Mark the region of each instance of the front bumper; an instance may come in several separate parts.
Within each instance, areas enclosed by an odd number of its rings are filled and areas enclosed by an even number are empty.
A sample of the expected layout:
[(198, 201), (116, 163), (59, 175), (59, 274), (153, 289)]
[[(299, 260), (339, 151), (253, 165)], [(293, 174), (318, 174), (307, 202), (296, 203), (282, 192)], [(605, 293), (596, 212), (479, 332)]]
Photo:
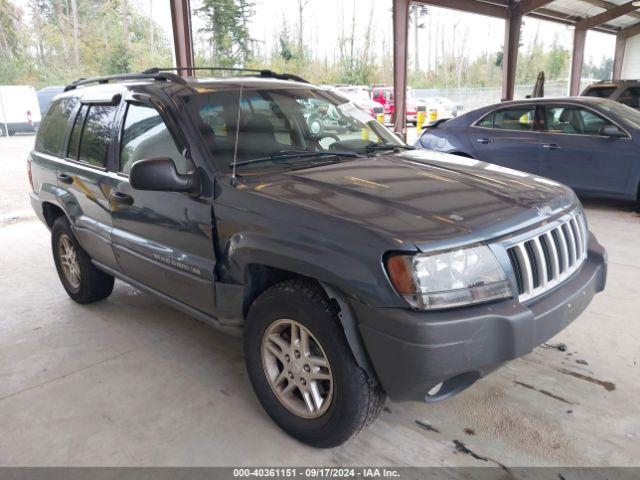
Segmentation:
[[(596, 293), (604, 289), (607, 271), (605, 250), (591, 234), (589, 245), (588, 256), (580, 270), (553, 290), (529, 303), (523, 304), (514, 299), (457, 309), (428, 312), (419, 312), (406, 309), (391, 309), (370, 307), (356, 301), (352, 304), (369, 357), (377, 375), (390, 398), (396, 401), (410, 400), (436, 401), (458, 393), (506, 362), (524, 355), (562, 330), (585, 310)], [(431, 396), (426, 393), (440, 382), (444, 382), (438, 393)]]

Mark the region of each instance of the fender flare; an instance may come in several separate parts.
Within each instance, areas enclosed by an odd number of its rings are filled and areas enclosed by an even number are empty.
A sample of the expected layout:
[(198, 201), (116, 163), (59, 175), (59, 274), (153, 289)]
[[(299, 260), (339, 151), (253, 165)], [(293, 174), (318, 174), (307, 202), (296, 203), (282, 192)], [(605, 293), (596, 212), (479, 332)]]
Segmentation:
[(380, 383), (379, 379), (372, 364), (359, 331), (356, 319), (346, 298), (339, 290), (324, 282), (319, 282), (329, 298), (335, 300), (339, 307), (339, 318), (349, 346), (359, 367), (364, 370), (370, 379)]

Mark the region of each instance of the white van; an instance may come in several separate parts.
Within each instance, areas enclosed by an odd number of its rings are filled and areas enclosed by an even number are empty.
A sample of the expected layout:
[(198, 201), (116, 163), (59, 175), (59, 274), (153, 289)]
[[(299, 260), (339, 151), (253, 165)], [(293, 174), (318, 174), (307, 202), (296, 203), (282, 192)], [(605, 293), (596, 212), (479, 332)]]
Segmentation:
[(19, 132), (35, 132), (37, 129), (41, 120), (41, 114), (39, 106), (38, 99), (35, 89), (29, 86), (0, 86), (0, 136), (12, 135)]

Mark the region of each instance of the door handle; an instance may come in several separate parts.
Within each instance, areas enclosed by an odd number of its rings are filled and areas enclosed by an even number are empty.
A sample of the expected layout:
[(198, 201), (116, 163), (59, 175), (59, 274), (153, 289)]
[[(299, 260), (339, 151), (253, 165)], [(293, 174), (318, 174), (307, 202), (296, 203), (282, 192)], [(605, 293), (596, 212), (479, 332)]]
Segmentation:
[(479, 143), (483, 144), (487, 144), (491, 142), (492, 141), (488, 138), (484, 137), (480, 138), (478, 138), (475, 140)]
[(130, 195), (118, 191), (114, 191), (110, 193), (109, 198), (115, 203), (122, 205), (132, 205), (134, 201), (133, 197)]
[(67, 174), (63, 173), (58, 173), (57, 175), (57, 179), (61, 182), (65, 184), (72, 184), (73, 182), (73, 177)]
[(562, 148), (557, 144), (552, 143), (550, 144), (542, 144), (543, 148), (551, 150), (556, 150)]

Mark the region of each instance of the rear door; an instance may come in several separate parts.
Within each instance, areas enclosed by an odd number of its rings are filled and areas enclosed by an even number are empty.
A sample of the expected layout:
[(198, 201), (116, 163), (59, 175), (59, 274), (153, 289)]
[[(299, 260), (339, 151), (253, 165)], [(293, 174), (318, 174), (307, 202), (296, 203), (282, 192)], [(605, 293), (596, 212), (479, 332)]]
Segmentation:
[(120, 146), (117, 153), (116, 172), (112, 175), (113, 233), (113, 247), (120, 269), (126, 276), (171, 298), (210, 315), (215, 314), (213, 278), (215, 264), (212, 205), (207, 199), (183, 193), (173, 192), (159, 192), (135, 190), (130, 186), (128, 177), (132, 164), (138, 160), (162, 157), (168, 157), (173, 160), (179, 173), (186, 173), (195, 169), (195, 165), (183, 154), (185, 142), (177, 128), (164, 108), (160, 104), (137, 97), (135, 102), (131, 99), (125, 102), (120, 123)]
[(528, 104), (501, 108), (487, 114), (468, 129), (470, 140), (476, 153), (476, 158), (483, 161), (535, 174), (539, 173), (539, 166), (538, 162), (540, 141), (538, 127), (539, 112), (535, 104)]
[(560, 103), (545, 105), (545, 113), (544, 132), (541, 133), (540, 160), (540, 172), (543, 176), (557, 180), (581, 192), (618, 196), (624, 194), (630, 169), (638, 151), (628, 134), (623, 138), (613, 138), (600, 135), (601, 128), (607, 126), (618, 126), (598, 112), (578, 105)]
[(75, 233), (80, 243), (92, 259), (113, 268), (116, 264), (111, 245), (111, 205), (110, 198), (111, 186), (107, 166), (107, 159), (113, 146), (114, 124), (120, 96), (115, 96), (103, 101), (83, 102), (77, 110), (67, 145), (65, 147), (65, 158), (57, 174), (58, 187), (66, 193), (58, 197), (64, 203), (66, 212), (72, 217)]

